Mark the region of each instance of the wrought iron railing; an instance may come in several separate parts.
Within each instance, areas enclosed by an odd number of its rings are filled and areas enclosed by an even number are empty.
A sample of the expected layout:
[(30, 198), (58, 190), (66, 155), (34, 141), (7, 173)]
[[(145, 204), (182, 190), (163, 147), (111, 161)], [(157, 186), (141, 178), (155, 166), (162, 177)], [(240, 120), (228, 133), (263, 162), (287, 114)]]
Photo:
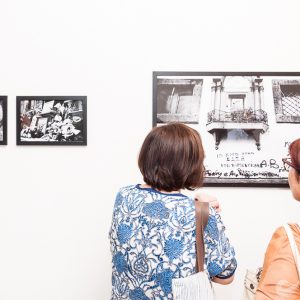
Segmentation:
[(291, 90), (284, 93), (281, 90), (282, 104), (282, 111), (283, 115), (292, 116), (299, 116), (300, 114), (300, 95), (299, 91), (296, 90), (296, 91)]
[(263, 123), (268, 124), (268, 120), (267, 113), (264, 111), (260, 109), (255, 111), (250, 108), (251, 109), (238, 110), (230, 112), (229, 112), (218, 110), (209, 111), (208, 116), (207, 124), (209, 124), (213, 122), (224, 122), (245, 123)]

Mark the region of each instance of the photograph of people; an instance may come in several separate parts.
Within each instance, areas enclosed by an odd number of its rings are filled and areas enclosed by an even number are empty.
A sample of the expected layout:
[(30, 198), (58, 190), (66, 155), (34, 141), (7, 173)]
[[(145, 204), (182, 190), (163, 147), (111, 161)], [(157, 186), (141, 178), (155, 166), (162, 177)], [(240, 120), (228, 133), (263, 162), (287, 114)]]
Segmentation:
[(43, 100), (42, 98), (38, 100), (24, 100), (20, 101), (20, 138), (21, 142), (51, 142), (55, 143), (64, 142), (79, 142), (84, 140), (83, 132), (83, 104), (81, 100), (61, 100), (57, 99), (51, 100)]

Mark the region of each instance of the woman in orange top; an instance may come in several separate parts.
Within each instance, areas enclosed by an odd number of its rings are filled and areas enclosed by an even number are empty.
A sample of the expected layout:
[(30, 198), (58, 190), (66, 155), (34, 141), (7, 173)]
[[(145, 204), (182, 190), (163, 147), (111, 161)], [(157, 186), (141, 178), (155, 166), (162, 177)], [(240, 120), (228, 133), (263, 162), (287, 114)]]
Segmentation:
[[(299, 276), (294, 258), (285, 229), (283, 227), (279, 227), (275, 232), (268, 246), (265, 256), (262, 275), (259, 284), (256, 294), (256, 300), (300, 300), (300, 285)], [(289, 148), (290, 159), (283, 159), (286, 169), (289, 170), (289, 175), (288, 179), (290, 188), (294, 198), (300, 202), (300, 139), (293, 141)], [(300, 251), (300, 228), (298, 224), (289, 224), (291, 228), (299, 251)]]

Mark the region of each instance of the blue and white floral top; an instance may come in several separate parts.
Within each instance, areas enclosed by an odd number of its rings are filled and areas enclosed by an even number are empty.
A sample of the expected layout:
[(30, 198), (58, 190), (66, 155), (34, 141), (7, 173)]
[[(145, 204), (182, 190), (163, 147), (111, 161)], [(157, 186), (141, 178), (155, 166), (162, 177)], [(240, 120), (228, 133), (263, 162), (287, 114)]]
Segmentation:
[[(195, 273), (196, 256), (195, 251), (195, 211), (194, 200), (182, 194), (165, 194), (150, 188), (142, 188), (137, 185), (122, 188), (117, 195), (114, 208), (110, 237), (112, 257), (112, 300), (130, 299), (132, 300), (173, 299), (172, 292), (172, 278), (185, 277)], [(210, 216), (204, 233), (205, 247), (205, 259), (208, 273), (212, 277), (227, 278), (234, 274), (237, 265), (234, 251), (224, 232), (225, 228), (218, 213), (210, 207)]]

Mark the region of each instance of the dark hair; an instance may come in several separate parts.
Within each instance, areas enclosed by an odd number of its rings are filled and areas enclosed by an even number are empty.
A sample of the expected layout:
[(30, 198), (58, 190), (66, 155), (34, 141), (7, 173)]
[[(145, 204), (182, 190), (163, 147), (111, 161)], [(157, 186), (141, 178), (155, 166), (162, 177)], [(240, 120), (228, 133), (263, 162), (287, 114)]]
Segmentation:
[(299, 172), (300, 172), (300, 139), (297, 139), (290, 144), (289, 148), (289, 152), (291, 160), (291, 166)]
[(186, 189), (193, 190), (202, 186), (203, 180), (203, 176), (204, 166), (203, 168), (204, 152), (200, 136), (197, 131), (181, 123), (171, 123), (163, 126), (153, 128), (151, 132), (147, 135), (142, 145), (138, 160), (138, 165), (144, 179), (145, 183), (156, 189), (170, 192), (182, 189)]

